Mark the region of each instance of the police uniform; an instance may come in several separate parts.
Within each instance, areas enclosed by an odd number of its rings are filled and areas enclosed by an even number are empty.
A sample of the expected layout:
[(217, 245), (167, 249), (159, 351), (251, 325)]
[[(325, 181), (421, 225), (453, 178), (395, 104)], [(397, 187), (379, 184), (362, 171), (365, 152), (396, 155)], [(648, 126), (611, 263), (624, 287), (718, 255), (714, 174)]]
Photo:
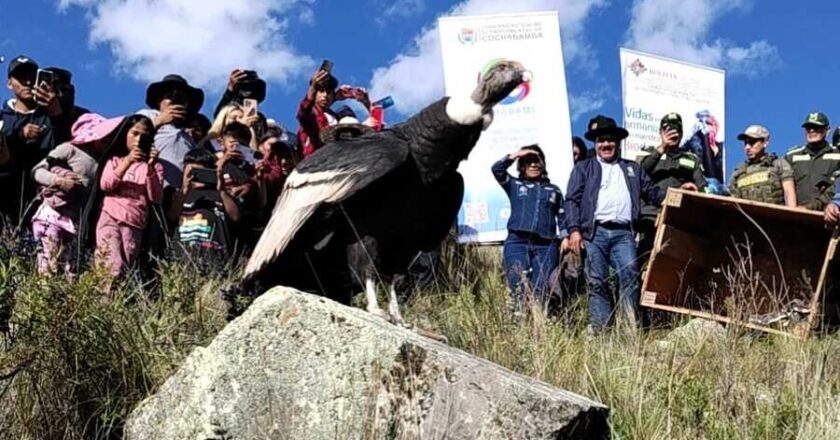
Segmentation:
[[(822, 210), (831, 199), (834, 192), (833, 188), (835, 179), (840, 173), (840, 150), (824, 141), (820, 144), (796, 146), (788, 150), (784, 159), (793, 167), (798, 204), (812, 210)], [(802, 127), (809, 125), (828, 126), (828, 119), (823, 113), (810, 113)]]
[(739, 198), (773, 204), (784, 205), (785, 201), (782, 182), (794, 178), (794, 172), (789, 163), (773, 154), (767, 154), (757, 161), (752, 163), (748, 161), (741, 164), (734, 171), (729, 181), (729, 189), (732, 196)]
[(694, 153), (687, 151), (673, 150), (661, 153), (654, 147), (644, 147), (636, 158), (642, 169), (647, 172), (653, 182), (664, 192), (669, 188), (677, 188), (686, 183), (693, 182), (701, 192), (706, 185), (706, 180), (703, 174), (703, 170), (700, 160)]
[[(694, 183), (701, 192), (707, 185), (700, 158), (692, 152), (679, 150), (676, 146), (661, 154), (656, 147), (644, 147), (635, 157), (640, 166), (649, 176), (654, 184), (664, 193), (670, 188), (677, 188), (686, 183)], [(641, 235), (640, 239), (639, 250), (640, 255), (650, 251), (655, 233), (655, 220), (661, 208), (657, 205), (644, 204), (641, 209), (640, 221), (637, 228)], [(680, 115), (672, 112), (664, 116), (660, 123), (660, 129), (670, 128), (682, 132), (682, 121)]]

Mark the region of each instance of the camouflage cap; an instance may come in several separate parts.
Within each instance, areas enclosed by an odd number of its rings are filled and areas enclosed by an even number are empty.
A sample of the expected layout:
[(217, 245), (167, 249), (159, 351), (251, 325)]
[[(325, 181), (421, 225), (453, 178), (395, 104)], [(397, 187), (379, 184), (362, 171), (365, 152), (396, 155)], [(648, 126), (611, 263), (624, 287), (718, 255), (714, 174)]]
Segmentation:
[(660, 130), (666, 127), (670, 127), (682, 131), (682, 119), (679, 113), (671, 112), (664, 115), (660, 122)]
[(821, 126), (822, 127), (826, 127), (830, 125), (828, 118), (824, 113), (820, 112), (813, 112), (808, 114), (801, 127), (805, 127), (811, 125)]
[(765, 140), (769, 138), (770, 134), (768, 129), (760, 125), (751, 125), (742, 133), (737, 136), (737, 139), (742, 141), (748, 138)]

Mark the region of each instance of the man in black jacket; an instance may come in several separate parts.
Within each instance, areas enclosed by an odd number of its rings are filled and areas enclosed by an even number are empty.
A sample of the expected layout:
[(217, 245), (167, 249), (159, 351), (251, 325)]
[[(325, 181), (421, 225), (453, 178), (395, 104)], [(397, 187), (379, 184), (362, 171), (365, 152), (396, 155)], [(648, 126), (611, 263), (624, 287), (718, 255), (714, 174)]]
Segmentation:
[(61, 109), (56, 95), (49, 84), (35, 84), (38, 65), (34, 60), (21, 54), (9, 63), (7, 86), (15, 96), (0, 107), (0, 134), (4, 139), (11, 157), (5, 165), (0, 165), (0, 188), (3, 188), (4, 196), (0, 198), (0, 215), (9, 219), (12, 225), (17, 225), (24, 210), (34, 197), (35, 185), (29, 176), (29, 170), (55, 147), (53, 124), (61, 114)]
[(639, 301), (639, 283), (637, 255), (633, 226), (639, 217), (641, 200), (657, 205), (662, 202), (664, 195), (637, 163), (620, 158), (619, 143), (629, 135), (624, 128), (618, 127), (613, 119), (600, 115), (589, 121), (586, 139), (594, 142), (596, 155), (576, 164), (569, 179), (565, 208), (566, 228), (569, 233), (569, 247), (574, 252), (586, 251), (585, 266), (589, 288), (590, 334), (602, 332), (608, 325), (613, 313), (613, 302), (608, 290), (608, 279), (610, 267), (619, 275), (619, 295), (618, 306), (623, 315), (634, 325)]

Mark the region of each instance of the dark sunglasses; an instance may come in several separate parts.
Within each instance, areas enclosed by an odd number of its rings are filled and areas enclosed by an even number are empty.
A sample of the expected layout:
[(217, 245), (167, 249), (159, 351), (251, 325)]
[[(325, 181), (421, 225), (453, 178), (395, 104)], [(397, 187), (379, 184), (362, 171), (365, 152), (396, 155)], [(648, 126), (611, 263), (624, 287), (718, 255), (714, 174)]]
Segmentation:
[(807, 131), (822, 131), (827, 127), (816, 125), (805, 125), (804, 128)]
[(749, 145), (751, 146), (755, 144), (763, 141), (765, 139), (747, 138), (749, 137), (745, 138), (744, 137), (743, 141), (745, 145)]

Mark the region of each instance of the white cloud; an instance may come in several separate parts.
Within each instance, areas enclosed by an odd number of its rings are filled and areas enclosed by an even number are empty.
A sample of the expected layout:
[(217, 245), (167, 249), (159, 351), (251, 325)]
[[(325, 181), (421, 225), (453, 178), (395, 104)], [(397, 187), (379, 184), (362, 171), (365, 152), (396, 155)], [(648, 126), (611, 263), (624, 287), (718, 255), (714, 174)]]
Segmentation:
[(582, 116), (591, 114), (605, 105), (605, 92), (603, 91), (588, 91), (578, 94), (569, 93), (569, 101), (571, 117), (572, 121), (576, 121)]
[(288, 26), (295, 18), (305, 21), (310, 17), (309, 6), (312, 0), (59, 0), (59, 10), (75, 6), (86, 8), (90, 27), (90, 43), (95, 44), (108, 44), (115, 59), (116, 69), (142, 81), (155, 81), (170, 73), (182, 74), (191, 83), (199, 86), (221, 88), (232, 68), (243, 67), (256, 70), (267, 80), (284, 83), (295, 76), (308, 72), (314, 64), (309, 57), (298, 54), (283, 36)]
[(423, 12), (425, 9), (425, 0), (396, 0), (394, 1), (380, 0), (376, 3), (381, 7), (387, 5), (384, 9), (380, 17), (376, 19), (377, 23), (382, 26), (395, 19), (401, 19), (408, 18)]
[(710, 39), (711, 28), (722, 16), (735, 11), (744, 11), (751, 6), (751, 0), (730, 0), (726, 2), (711, 0), (634, 0), (626, 44), (631, 48), (705, 65), (709, 65), (728, 69), (731, 73), (749, 75), (765, 72), (780, 65), (781, 61), (777, 49), (765, 40), (751, 42), (748, 46), (739, 46), (722, 39)]
[[(387, 66), (376, 69), (371, 80), (371, 96), (375, 98), (390, 95), (394, 96), (396, 111), (405, 114), (412, 113), (443, 95), (444, 87), (441, 53), (437, 25), (433, 24), (421, 31), (407, 51), (396, 56)], [(550, 10), (559, 10), (565, 60), (568, 64), (574, 61), (591, 62), (594, 58), (584, 36), (584, 23), (594, 9), (607, 5), (607, 0), (465, 0), (452, 8), (446, 15), (471, 15)]]

